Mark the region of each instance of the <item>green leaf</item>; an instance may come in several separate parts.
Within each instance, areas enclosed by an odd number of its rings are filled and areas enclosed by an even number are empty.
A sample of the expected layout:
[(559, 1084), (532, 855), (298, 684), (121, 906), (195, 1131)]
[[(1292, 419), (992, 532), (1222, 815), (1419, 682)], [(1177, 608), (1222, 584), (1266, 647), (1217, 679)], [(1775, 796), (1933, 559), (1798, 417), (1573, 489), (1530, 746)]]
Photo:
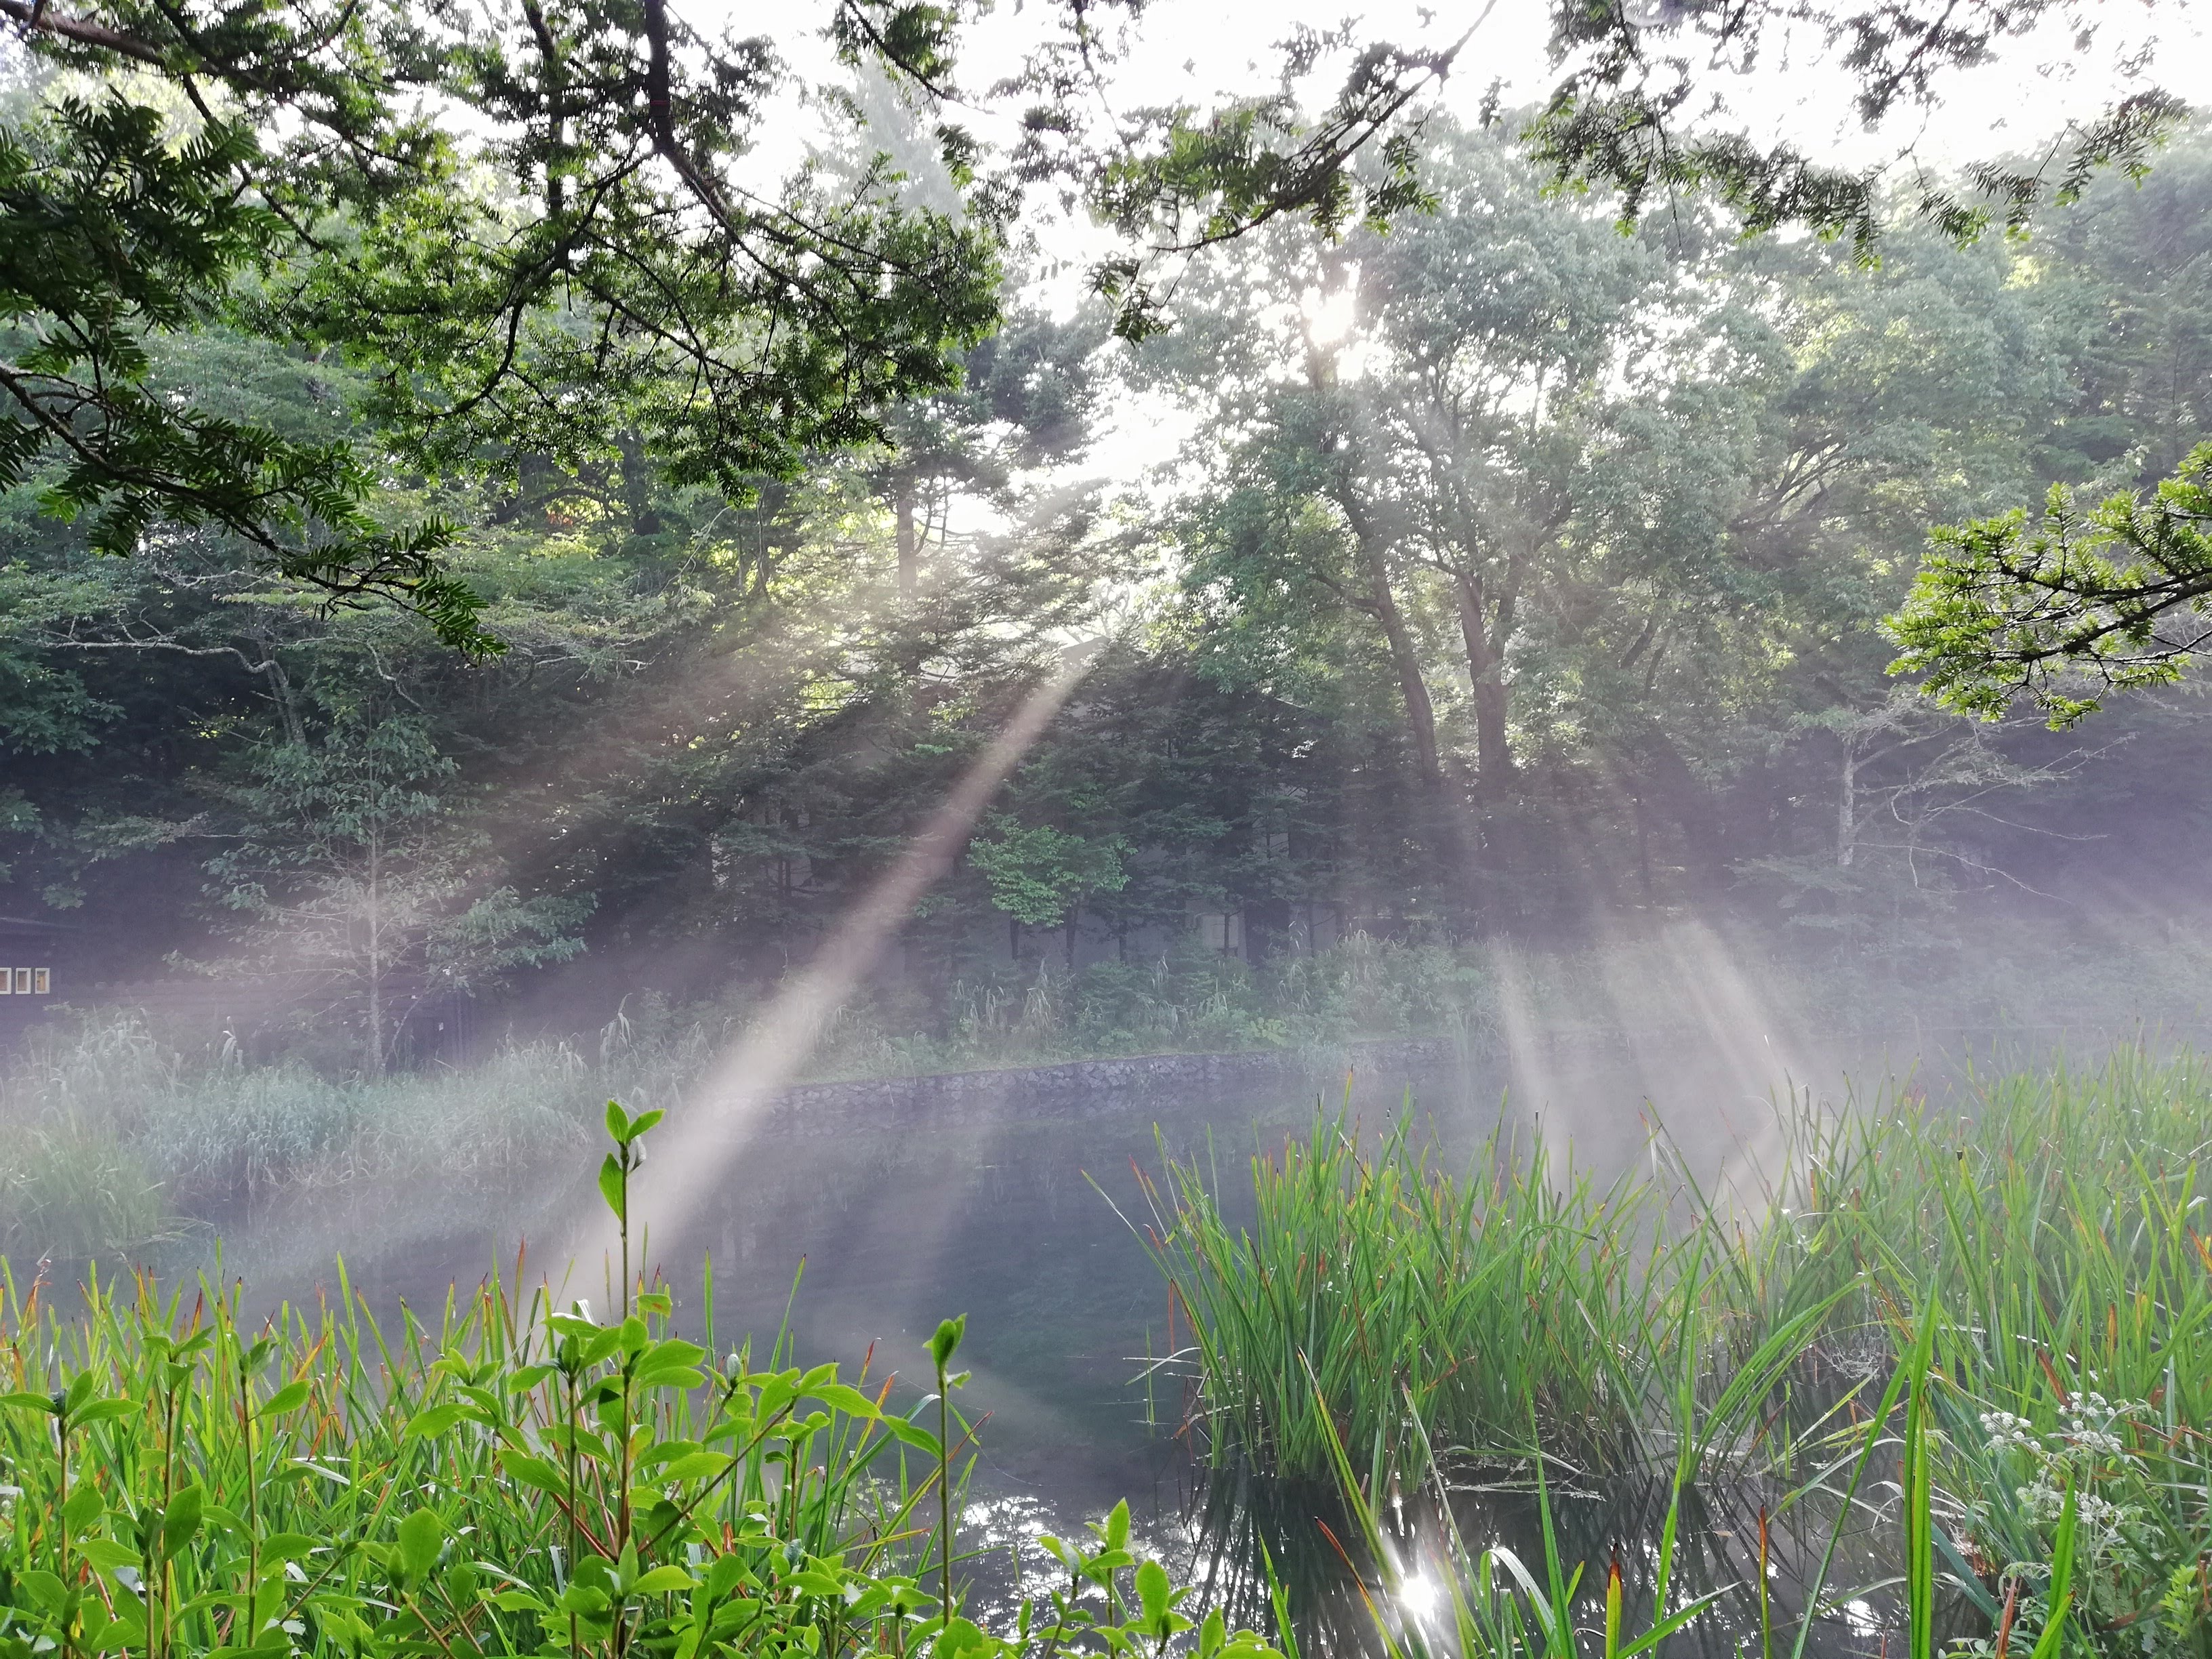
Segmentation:
[(722, 1600), (748, 1578), (750, 1571), (744, 1559), (733, 1554), (718, 1556), (708, 1568), (706, 1586), (708, 1595), (715, 1601)]
[(887, 1415), (881, 1419), (890, 1433), (902, 1443), (913, 1446), (933, 1460), (943, 1454), (938, 1437), (921, 1425), (894, 1416)]
[(98, 1488), (88, 1483), (78, 1485), (63, 1508), (63, 1517), (73, 1533), (80, 1533), (104, 1512), (104, 1501)]
[(403, 1435), (403, 1442), (436, 1437), (447, 1433), (464, 1415), (465, 1407), (459, 1402), (449, 1401), (422, 1409), (409, 1420)]
[(811, 1390), (814, 1397), (828, 1407), (852, 1417), (871, 1421), (879, 1419), (883, 1414), (875, 1401), (860, 1390), (846, 1384), (832, 1382), (818, 1386)]
[(260, 1415), (264, 1417), (280, 1416), (296, 1410), (307, 1402), (311, 1394), (311, 1385), (302, 1378), (286, 1384), (276, 1391), (260, 1407)]
[(403, 1576), (410, 1583), (420, 1582), (435, 1564), (445, 1538), (445, 1526), (436, 1512), (422, 1508), (406, 1516), (398, 1528), (398, 1566)]
[(93, 1538), (82, 1540), (78, 1547), (86, 1559), (100, 1570), (112, 1572), (121, 1568), (135, 1568), (141, 1565), (142, 1557), (138, 1551), (113, 1540), (103, 1538)]
[(204, 1498), (201, 1487), (192, 1484), (177, 1493), (165, 1510), (161, 1527), (160, 1559), (164, 1561), (173, 1560), (190, 1543), (200, 1528), (204, 1512)]
[(66, 1607), (70, 1598), (68, 1587), (58, 1575), (43, 1569), (33, 1568), (21, 1571), (16, 1580), (28, 1593), (33, 1602), (49, 1612), (58, 1613)]
[(643, 1595), (665, 1594), (685, 1591), (693, 1588), (695, 1580), (684, 1568), (672, 1565), (661, 1565), (645, 1571), (630, 1588), (632, 1595)]
[(2073, 1563), (2078, 1521), (2076, 1492), (2069, 1481), (2065, 1492), (2061, 1517), (2054, 1541), (2050, 1592), (2052, 1600), (2047, 1621), (2031, 1656), (2031, 1659), (2057, 1659), (2061, 1650), (2067, 1620), (2074, 1601)]
[(929, 1340), (927, 1346), (934, 1364), (939, 1373), (944, 1373), (964, 1338), (965, 1314), (943, 1321)]
[(690, 1480), (714, 1479), (728, 1468), (734, 1459), (726, 1455), (702, 1449), (675, 1459), (654, 1473), (653, 1479), (661, 1484), (671, 1485)]
[(568, 1489), (566, 1475), (549, 1461), (520, 1450), (502, 1449), (498, 1454), (499, 1463), (512, 1479), (520, 1484), (556, 1495), (565, 1494)]
[(618, 1220), (626, 1221), (625, 1174), (617, 1158), (610, 1152), (604, 1159), (598, 1179), (599, 1188), (607, 1206)]
[(1135, 1584), (1146, 1626), (1154, 1632), (1161, 1632), (1171, 1607), (1172, 1586), (1166, 1572), (1156, 1560), (1146, 1559), (1136, 1569)]

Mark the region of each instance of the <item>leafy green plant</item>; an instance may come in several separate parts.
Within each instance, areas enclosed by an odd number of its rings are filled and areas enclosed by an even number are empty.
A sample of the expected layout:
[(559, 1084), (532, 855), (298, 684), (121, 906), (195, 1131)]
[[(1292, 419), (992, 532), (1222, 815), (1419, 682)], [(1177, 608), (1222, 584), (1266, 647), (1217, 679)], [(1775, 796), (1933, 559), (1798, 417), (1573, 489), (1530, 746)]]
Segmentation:
[[(961, 1610), (957, 1528), (968, 1428), (948, 1402), (963, 1321), (946, 1321), (929, 1346), (938, 1391), (905, 1413), (890, 1407), (893, 1380), (844, 1382), (833, 1364), (797, 1367), (780, 1336), (757, 1364), (749, 1341), (717, 1360), (708, 1295), (702, 1342), (678, 1333), (669, 1291), (630, 1267), (629, 1176), (659, 1114), (608, 1104), (601, 1188), (621, 1236), (621, 1284), (608, 1317), (489, 1281), (471, 1297), (451, 1296), (434, 1331), (410, 1315), (390, 1341), (343, 1279), (336, 1303), (251, 1324), (235, 1291), (165, 1294), (143, 1278), (122, 1296), (94, 1277), (75, 1318), (8, 1282), (0, 1346), (0, 1448), (9, 1489), (0, 1518), (0, 1655), (224, 1656), (570, 1655), (923, 1654), (987, 1659), (1159, 1653), (1194, 1626), (1162, 1567), (1132, 1553), (1124, 1505), (1086, 1543), (1043, 1542), (1069, 1572), (1069, 1588), (1020, 1607), (1009, 1629), (985, 1631)], [(1270, 1650), (1214, 1614), (1196, 1627), (1202, 1659), (1265, 1659)]]
[(1164, 1158), (1162, 1180), (1143, 1180), (1151, 1217), (1144, 1234), (1188, 1319), (1192, 1346), (1169, 1364), (1191, 1373), (1196, 1389), (1191, 1420), (1217, 1466), (1251, 1466), (1279, 1478), (1327, 1480), (1335, 1419), (1349, 1443), (1411, 1452), (1416, 1420), (1439, 1437), (1449, 1460), (1500, 1466), (1548, 1455), (1591, 1472), (1671, 1468), (1685, 1449), (1700, 1467), (1763, 1448), (1756, 1429), (1812, 1334), (1832, 1314), (1843, 1291), (1807, 1277), (1771, 1296), (1735, 1244), (1728, 1217), (1707, 1206), (1680, 1231), (1669, 1229), (1665, 1194), (1630, 1176), (1601, 1188), (1584, 1171), (1555, 1166), (1546, 1147), (1493, 1130), (1462, 1178), (1438, 1169), (1406, 1118), (1367, 1152), (1352, 1121), (1324, 1116), (1308, 1138), (1252, 1161), (1255, 1223), (1243, 1230), (1226, 1219), (1213, 1168)]

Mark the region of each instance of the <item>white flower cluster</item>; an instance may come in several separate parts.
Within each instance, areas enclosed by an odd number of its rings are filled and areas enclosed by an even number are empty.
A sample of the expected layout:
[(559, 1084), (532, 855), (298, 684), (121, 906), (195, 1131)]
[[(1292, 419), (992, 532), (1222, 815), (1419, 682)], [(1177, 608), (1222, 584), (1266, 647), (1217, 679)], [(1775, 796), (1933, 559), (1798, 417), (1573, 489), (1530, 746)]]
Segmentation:
[(1980, 1414), (1992, 1450), (2023, 1452), (2032, 1465), (2031, 1478), (2017, 1492), (2022, 1512), (2030, 1523), (2049, 1527), (2062, 1518), (2068, 1487), (2074, 1491), (2077, 1521), (2076, 1547), (2094, 1561), (2128, 1553), (2145, 1517), (2138, 1506), (2114, 1502), (2096, 1492), (2100, 1463), (2129, 1455), (2124, 1434), (2126, 1424), (2150, 1409), (2145, 1401), (2112, 1401), (2094, 1391), (2084, 1391), (2062, 1408), (2057, 1430), (2040, 1434), (2026, 1418), (1998, 1410)]
[(2118, 1429), (2130, 1419), (2149, 1409), (2145, 1402), (2109, 1402), (2100, 1394), (2090, 1392), (2081, 1395), (2061, 1413), (2060, 1437), (2078, 1450), (2092, 1456), (2118, 1456), (2124, 1454), (2125, 1447)]

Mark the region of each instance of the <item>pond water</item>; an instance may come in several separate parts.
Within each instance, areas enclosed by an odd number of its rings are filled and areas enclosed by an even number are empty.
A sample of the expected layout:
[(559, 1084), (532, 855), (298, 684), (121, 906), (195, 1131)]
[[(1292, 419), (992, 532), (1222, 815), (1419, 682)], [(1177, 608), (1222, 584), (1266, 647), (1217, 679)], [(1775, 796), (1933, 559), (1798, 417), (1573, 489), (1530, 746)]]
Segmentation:
[[(1170, 1434), (1181, 1400), (1175, 1384), (1148, 1389), (1146, 1370), (1169, 1343), (1165, 1289), (1133, 1228), (1146, 1218), (1135, 1169), (1158, 1170), (1162, 1153), (1216, 1156), (1231, 1211), (1249, 1190), (1246, 1158), (1311, 1127), (1323, 1093), (1318, 1085), (1237, 1099), (1105, 1097), (1042, 1118), (1014, 1099), (958, 1121), (767, 1131), (716, 1154), (709, 1201), (652, 1225), (644, 1253), (674, 1285), (684, 1333), (705, 1339), (710, 1312), (700, 1263), (712, 1259), (711, 1337), (722, 1352), (748, 1332), (763, 1343), (787, 1321), (799, 1356), (918, 1381), (927, 1374), (923, 1340), (941, 1316), (968, 1315), (966, 1413), (981, 1422), (969, 1536), (1010, 1542), (1039, 1531), (1073, 1533), (1126, 1498), (1150, 1544), (1200, 1573), (1208, 1544), (1189, 1460)], [(449, 1288), (522, 1266), (525, 1280), (603, 1306), (605, 1272), (542, 1258), (577, 1213), (599, 1205), (587, 1166), (569, 1177), (471, 1187), (359, 1183), (292, 1201), (228, 1231), (223, 1264), (260, 1301), (310, 1297), (343, 1254), (352, 1284), (384, 1317), (404, 1304), (433, 1320)], [(1753, 1151), (1783, 1089), (1842, 1090), (1844, 1067), (1821, 1076), (1709, 1048), (1550, 1069), (1539, 1079), (1504, 1066), (1462, 1067), (1443, 1075), (1359, 1077), (1356, 1097), (1367, 1123), (1386, 1122), (1408, 1097), (1449, 1153), (1475, 1146), (1504, 1112), (1522, 1124), (1537, 1118), (1602, 1178), (1642, 1155), (1654, 1113), (1708, 1173)], [(1601, 1586), (1607, 1556), (1626, 1559), (1631, 1578), (1655, 1517), (1615, 1497), (1563, 1492), (1563, 1524)], [(1720, 1583), (1756, 1576), (1754, 1498), (1718, 1507), (1697, 1540), (1705, 1576)], [(1533, 1514), (1520, 1499), (1474, 1498), (1466, 1523), (1529, 1546)], [(1779, 1583), (1798, 1550), (1776, 1535), (1773, 1569)], [(1717, 1631), (1698, 1650), (1727, 1647)]]

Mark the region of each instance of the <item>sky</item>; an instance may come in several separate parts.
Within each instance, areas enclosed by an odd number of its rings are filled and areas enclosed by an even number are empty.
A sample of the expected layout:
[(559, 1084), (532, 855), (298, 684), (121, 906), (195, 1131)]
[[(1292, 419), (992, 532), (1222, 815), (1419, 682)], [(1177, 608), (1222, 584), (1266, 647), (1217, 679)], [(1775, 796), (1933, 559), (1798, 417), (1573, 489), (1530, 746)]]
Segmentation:
[[(1770, 57), (1755, 76), (1730, 81), (1726, 94), (1755, 133), (1794, 139), (1849, 161), (1876, 162), (1909, 144), (1936, 162), (2044, 141), (2068, 120), (2095, 113), (2124, 82), (2114, 65), (2154, 44), (2152, 76), (2186, 97), (2205, 83), (2212, 58), (2206, 8), (2177, 0), (2087, 0), (2052, 9), (2033, 33), (2002, 44), (1987, 67), (1945, 77), (1941, 109), (1902, 112), (1874, 135), (1861, 132), (1850, 108), (1848, 80), (1824, 64), (1818, 40), (1801, 37)], [(1558, 77), (1547, 58), (1547, 0), (1437, 0), (1433, 5), (1390, 0), (1155, 0), (1129, 57), (1115, 75), (1115, 91), (1140, 104), (1182, 97), (1201, 104), (1269, 85), (1273, 46), (1297, 24), (1327, 29), (1352, 21), (1360, 38), (1443, 46), (1475, 25), (1443, 95), (1446, 106), (1471, 116), (1495, 79), (1508, 108), (1544, 96)], [(1037, 24), (1035, 12), (1005, 4), (975, 29), (964, 54), (963, 76), (978, 86), (1012, 66)], [(1325, 70), (1300, 88), (1317, 103), (1334, 86)], [(2075, 39), (2084, 26), (2094, 31), (2088, 52), (2077, 51)]]

